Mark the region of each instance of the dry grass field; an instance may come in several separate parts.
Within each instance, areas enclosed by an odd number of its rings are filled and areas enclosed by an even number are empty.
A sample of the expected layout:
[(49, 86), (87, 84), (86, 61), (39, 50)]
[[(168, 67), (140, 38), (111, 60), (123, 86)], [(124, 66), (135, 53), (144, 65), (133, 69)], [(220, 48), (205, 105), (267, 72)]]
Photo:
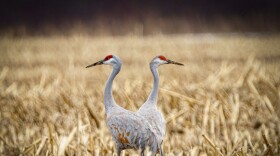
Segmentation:
[[(159, 67), (160, 79), (160, 87), (158, 107), (164, 114), (167, 125), (167, 133), (163, 144), (164, 152), (167, 156), (178, 155), (190, 156), (201, 155), (280, 155), (280, 59), (280, 35), (270, 35), (208, 34), (190, 35), (161, 35), (142, 37), (131, 36), (117, 37), (94, 37), (75, 35), (71, 36), (29, 37), (18, 38), (0, 37), (0, 155), (115, 155), (114, 143), (105, 123), (105, 111), (103, 103), (103, 92), (106, 80), (111, 71), (110, 66), (99, 66), (87, 69), (84, 67), (99, 60), (110, 54), (116, 54), (123, 60), (122, 70), (114, 82), (113, 93), (117, 103), (123, 107), (135, 112), (144, 102), (152, 87), (153, 80), (149, 67), (149, 63), (154, 56), (161, 54), (173, 60), (186, 64), (185, 66), (165, 65)], [(127, 150), (122, 155), (137, 155), (137, 151)]]

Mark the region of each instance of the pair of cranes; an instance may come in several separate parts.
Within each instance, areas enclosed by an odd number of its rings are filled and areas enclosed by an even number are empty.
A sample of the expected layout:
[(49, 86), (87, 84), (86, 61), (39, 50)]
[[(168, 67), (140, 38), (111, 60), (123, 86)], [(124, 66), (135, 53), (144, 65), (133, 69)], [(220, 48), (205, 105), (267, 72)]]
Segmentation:
[(165, 133), (166, 126), (165, 121), (161, 112), (157, 108), (157, 102), (159, 83), (159, 75), (157, 70), (160, 65), (167, 64), (183, 65), (183, 64), (167, 59), (163, 56), (158, 56), (153, 59), (150, 63), (150, 68), (154, 78), (154, 82), (152, 90), (147, 100), (140, 108), (137, 112), (133, 112), (125, 109), (117, 104), (114, 99), (112, 93), (112, 87), (113, 81), (117, 74), (120, 72), (122, 64), (120, 58), (115, 55), (108, 55), (103, 59), (86, 67), (87, 68), (94, 66), (105, 64), (106, 65), (111, 65), (113, 68), (112, 72), (107, 81), (104, 93), (104, 101), (105, 109), (107, 117), (107, 125), (111, 133), (116, 144), (117, 155), (120, 156), (122, 150), (132, 148), (141, 150), (141, 156), (144, 156), (145, 147), (149, 147), (152, 154), (154, 156), (158, 153), (163, 156), (162, 145), (163, 140)]

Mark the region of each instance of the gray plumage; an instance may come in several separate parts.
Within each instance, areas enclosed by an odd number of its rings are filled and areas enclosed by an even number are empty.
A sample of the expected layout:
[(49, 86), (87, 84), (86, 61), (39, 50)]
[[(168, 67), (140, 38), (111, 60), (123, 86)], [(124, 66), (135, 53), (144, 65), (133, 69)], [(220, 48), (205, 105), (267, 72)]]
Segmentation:
[(166, 128), (165, 121), (163, 115), (157, 108), (157, 103), (159, 84), (159, 80), (158, 67), (163, 64), (170, 64), (183, 65), (183, 64), (170, 60), (167, 59), (163, 56), (156, 56), (150, 63), (150, 68), (154, 78), (154, 82), (152, 90), (147, 100), (140, 108), (137, 112), (140, 116), (144, 117), (151, 125), (157, 137), (157, 143), (159, 144), (158, 148), (158, 152), (159, 152), (161, 156), (163, 156), (162, 145), (163, 140), (166, 132)]
[(121, 61), (117, 56), (113, 55), (108, 55), (106, 58), (91, 65), (87, 66), (87, 68), (90, 67), (103, 64), (107, 64), (113, 66), (113, 70), (106, 83), (104, 94), (104, 102), (107, 119), (107, 125), (111, 133), (116, 144), (117, 155), (120, 156), (122, 150), (127, 149), (133, 148), (141, 150), (141, 155), (143, 156), (147, 146), (152, 151), (152, 155), (156, 155), (159, 145), (157, 136), (155, 131), (152, 127), (150, 123), (143, 117), (136, 113), (127, 110), (117, 105), (113, 97), (112, 92), (112, 85), (114, 79), (121, 69), (121, 65), (122, 65)]
[(122, 110), (111, 113), (110, 115), (107, 115), (107, 125), (112, 135), (115, 142), (116, 142), (117, 154), (120, 155), (121, 151), (125, 149), (130, 149), (132, 148), (141, 150), (141, 155), (144, 155), (145, 147), (149, 147), (152, 153), (152, 155), (156, 155), (158, 146), (157, 141), (157, 139), (155, 133), (149, 123), (143, 118), (132, 112), (123, 110)]

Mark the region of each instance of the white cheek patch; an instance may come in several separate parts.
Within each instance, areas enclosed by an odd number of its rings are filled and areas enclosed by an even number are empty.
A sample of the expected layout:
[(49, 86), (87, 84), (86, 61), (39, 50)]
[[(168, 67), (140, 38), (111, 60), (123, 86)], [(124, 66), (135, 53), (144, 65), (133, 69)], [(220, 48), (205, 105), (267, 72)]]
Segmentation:
[(115, 64), (113, 63), (113, 59), (108, 59), (110, 60), (104, 61), (104, 64), (111, 65)]
[(156, 63), (163, 64), (165, 63), (165, 61), (160, 59), (161, 58), (157, 58), (155, 61)]
[(154, 62), (159, 63), (163, 62), (158, 58), (156, 58)]

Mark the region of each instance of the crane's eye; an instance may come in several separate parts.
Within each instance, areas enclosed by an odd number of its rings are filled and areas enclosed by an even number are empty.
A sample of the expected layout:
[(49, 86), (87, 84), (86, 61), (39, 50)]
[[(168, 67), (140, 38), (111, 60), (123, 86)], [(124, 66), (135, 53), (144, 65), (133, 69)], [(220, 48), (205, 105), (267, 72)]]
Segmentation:
[(164, 61), (168, 60), (163, 56), (159, 56), (158, 58)]
[(112, 58), (114, 56), (110, 55), (107, 55), (109, 56), (106, 56), (104, 60), (106, 61)]

